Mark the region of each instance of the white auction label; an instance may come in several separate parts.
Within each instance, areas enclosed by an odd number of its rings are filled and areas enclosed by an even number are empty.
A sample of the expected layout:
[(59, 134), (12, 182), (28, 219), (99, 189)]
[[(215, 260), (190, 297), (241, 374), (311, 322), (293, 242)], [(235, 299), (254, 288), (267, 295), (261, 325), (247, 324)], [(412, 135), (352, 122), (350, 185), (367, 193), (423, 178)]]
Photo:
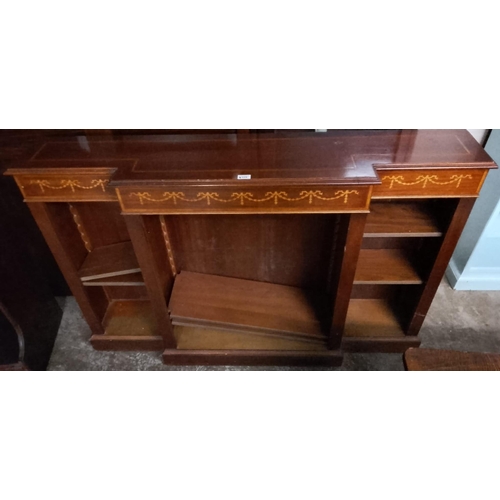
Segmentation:
[(240, 180), (247, 180), (251, 179), (251, 175), (247, 174), (245, 175), (237, 175), (237, 179)]

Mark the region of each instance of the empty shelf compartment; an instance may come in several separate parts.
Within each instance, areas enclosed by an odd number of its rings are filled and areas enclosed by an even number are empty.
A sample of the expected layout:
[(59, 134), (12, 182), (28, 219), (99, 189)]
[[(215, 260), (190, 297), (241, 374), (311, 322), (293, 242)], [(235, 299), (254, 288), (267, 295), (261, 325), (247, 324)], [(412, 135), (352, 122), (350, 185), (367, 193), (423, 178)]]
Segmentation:
[(367, 217), (364, 236), (369, 237), (437, 237), (443, 235), (437, 224), (428, 203), (424, 201), (416, 201), (414, 202), (373, 202), (370, 209), (371, 210)]
[(348, 310), (344, 334), (347, 337), (404, 337), (404, 333), (388, 301), (384, 299), (351, 299)]
[(400, 249), (361, 249), (355, 274), (354, 283), (357, 284), (421, 284), (422, 280), (408, 258), (407, 253)]
[(145, 336), (154, 335), (156, 328), (151, 306), (150, 302), (145, 300), (117, 300), (110, 303), (103, 321), (103, 326), (105, 330), (105, 335), (120, 336)]
[(91, 343), (93, 347), (99, 350), (117, 350), (160, 351), (163, 347), (163, 341), (161, 336), (157, 334), (157, 329), (150, 302), (146, 300), (113, 300), (109, 305), (103, 320), (104, 334), (91, 336)]

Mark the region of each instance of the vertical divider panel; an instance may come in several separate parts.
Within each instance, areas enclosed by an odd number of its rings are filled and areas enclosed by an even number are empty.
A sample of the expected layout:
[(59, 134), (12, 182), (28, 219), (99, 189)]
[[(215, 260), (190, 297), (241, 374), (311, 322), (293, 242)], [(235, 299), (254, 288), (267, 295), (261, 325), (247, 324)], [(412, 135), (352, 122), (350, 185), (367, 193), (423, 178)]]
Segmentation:
[[(361, 247), (367, 214), (363, 213), (346, 215), (341, 223), (341, 228), (340, 235), (341, 241), (336, 243), (339, 249), (337, 259), (339, 260), (335, 264), (332, 292), (334, 304), (331, 330), (330, 332), (329, 345), (330, 349), (335, 349), (340, 347), (353, 285), (356, 268)], [(345, 242), (344, 246), (341, 242)]]
[(172, 349), (177, 348), (167, 304), (173, 285), (175, 277), (171, 269), (159, 216), (149, 215), (130, 215), (124, 214), (124, 216), (138, 262), (141, 269), (160, 333), (163, 338), (165, 348)]

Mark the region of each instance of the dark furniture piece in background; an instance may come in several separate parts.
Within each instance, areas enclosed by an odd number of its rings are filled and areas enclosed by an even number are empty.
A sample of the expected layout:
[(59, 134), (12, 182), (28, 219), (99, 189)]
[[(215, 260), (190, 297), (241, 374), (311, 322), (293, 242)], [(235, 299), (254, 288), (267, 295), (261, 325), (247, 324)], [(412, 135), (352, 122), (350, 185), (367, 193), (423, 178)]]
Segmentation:
[(19, 161), (7, 173), (14, 177), (93, 332), (91, 342), (96, 349), (163, 351), (164, 362), (175, 364), (246, 364), (339, 365), (344, 351), (402, 352), (420, 344), (418, 333), (470, 211), (493, 161), (466, 131), (399, 131), (332, 131), (317, 134), (307, 131), (239, 132), (203, 134), (129, 135), (113, 131), (46, 141), (28, 161)]
[(404, 362), (406, 370), (411, 371), (500, 371), (500, 354), (478, 353), (431, 349), (418, 349), (410, 348), (404, 355)]
[[(67, 295), (69, 290), (45, 241), (23, 200), (19, 191), (9, 178), (0, 175), (0, 365), (12, 369), (27, 368), (33, 370), (43, 370), (47, 367), (60, 322), (62, 312), (55, 299), (55, 295)], [(14, 162), (26, 158), (35, 153), (40, 141), (46, 141), (48, 132), (36, 131), (0, 131), (0, 174)]]
[(22, 370), (26, 369), (24, 362), (24, 335), (20, 327), (11, 315), (5, 305), (0, 300), (0, 370)]

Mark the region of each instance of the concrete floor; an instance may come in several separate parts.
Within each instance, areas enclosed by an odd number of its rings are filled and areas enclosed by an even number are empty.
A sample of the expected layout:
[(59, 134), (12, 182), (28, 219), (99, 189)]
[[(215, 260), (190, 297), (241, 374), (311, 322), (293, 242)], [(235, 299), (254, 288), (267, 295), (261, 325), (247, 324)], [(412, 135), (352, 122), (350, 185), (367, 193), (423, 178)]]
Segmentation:
[[(500, 292), (477, 292), (455, 291), (450, 288), (447, 282), (443, 281), (434, 300), (421, 332), (422, 347), (496, 353), (500, 353)], [(84, 321), (74, 298), (63, 299), (63, 316), (48, 369), (53, 370), (197, 370), (296, 370), (296, 368), (242, 367), (172, 367), (163, 365), (159, 353), (141, 352), (95, 352), (89, 343), (90, 329)], [(346, 354), (341, 370), (403, 370), (402, 354)]]

